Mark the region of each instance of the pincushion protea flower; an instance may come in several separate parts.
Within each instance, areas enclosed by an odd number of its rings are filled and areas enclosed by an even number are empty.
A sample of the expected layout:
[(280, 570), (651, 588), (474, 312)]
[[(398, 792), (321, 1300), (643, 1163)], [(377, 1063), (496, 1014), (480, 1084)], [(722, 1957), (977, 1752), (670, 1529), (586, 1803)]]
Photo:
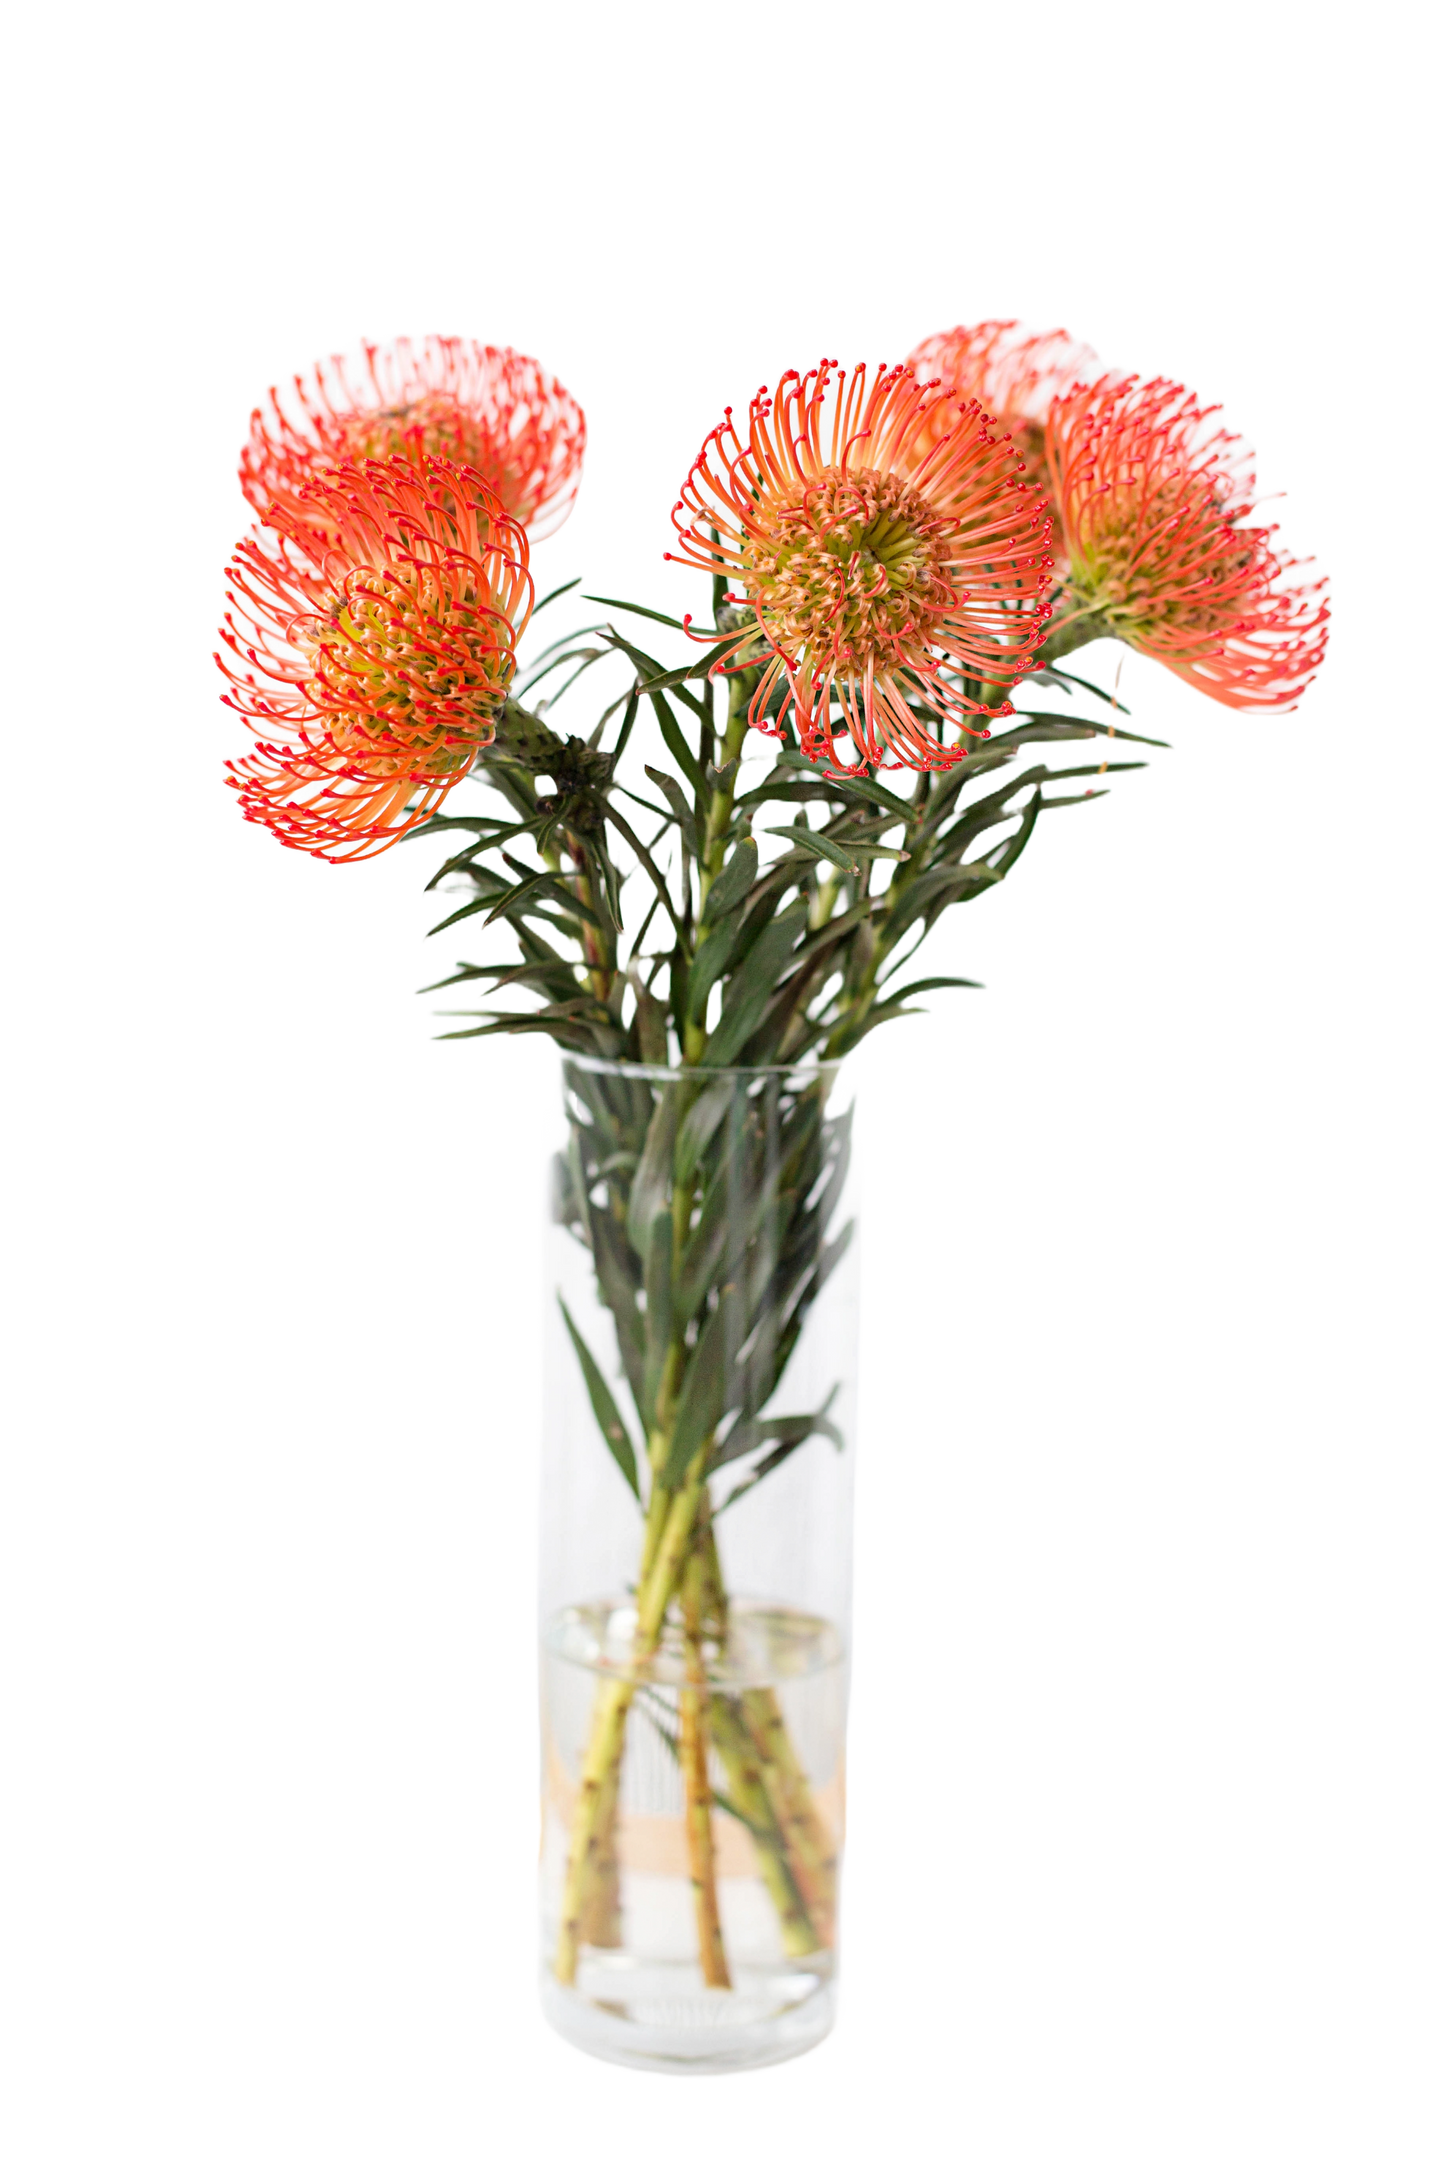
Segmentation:
[(968, 718), (1013, 712), (1004, 695), (1043, 637), (1050, 572), (1048, 516), (1040, 495), (1021, 480), (1020, 460), (975, 402), (960, 401), (901, 367), (840, 369), (827, 361), (805, 375), (790, 371), (751, 401), (746, 441), (735, 432), (731, 408), (703, 444), (672, 515), (685, 562), (725, 575), (755, 616), (726, 658), (736, 668), (763, 661), (747, 720), (776, 735), (791, 714), (807, 757), (838, 765), (833, 737), (846, 725), (861, 764), (924, 769), (953, 765), (968, 748), (942, 742), (948, 725), (978, 736)]
[(261, 822), (288, 845), (337, 862), (374, 856), (430, 815), (491, 740), (514, 670), (515, 644), (530, 614), (533, 593), (526, 535), (477, 473), (444, 459), (399, 457), (345, 464), (302, 483), (295, 514), (279, 502), (234, 554), (223, 641), (243, 667), (216, 656), (232, 687), (225, 701), (245, 717), (258, 738), (255, 754), (227, 765), (247, 818)]
[(1085, 636), (1109, 632), (1157, 659), (1216, 700), (1234, 708), (1293, 706), (1324, 658), (1328, 614), (1323, 581), (1300, 582), (1299, 562), (1275, 550), (1275, 527), (1249, 524), (1254, 494), (1253, 463), (1236, 436), (1208, 425), (1217, 408), (1205, 407), (1185, 387), (1168, 381), (1111, 376), (1057, 398), (1047, 424), (1047, 458), (1068, 554), (1071, 616)]
[(394, 456), (449, 458), (478, 472), (510, 514), (539, 538), (562, 524), (576, 495), (586, 438), (585, 418), (575, 399), (534, 360), (515, 352), (449, 337), (429, 337), (417, 348), (404, 338), (387, 347), (365, 344), (360, 372), (340, 356), (314, 366), (310, 382), (298, 375), (285, 399), (273, 386), (267, 411), (256, 409), (240, 466), (241, 488), (259, 513), (278, 502), (297, 515), (301, 487), (313, 472), (342, 462)]

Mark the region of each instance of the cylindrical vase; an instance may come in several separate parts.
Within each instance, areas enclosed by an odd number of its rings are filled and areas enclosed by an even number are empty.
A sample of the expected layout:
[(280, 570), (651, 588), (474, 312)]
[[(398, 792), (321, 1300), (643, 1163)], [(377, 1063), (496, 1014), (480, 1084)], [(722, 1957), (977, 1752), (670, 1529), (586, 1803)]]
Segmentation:
[(837, 1978), (855, 1441), (858, 1248), (849, 1177), (851, 1119), (835, 1064), (786, 1069), (650, 1068), (577, 1056), (563, 1060), (565, 1132), (552, 1177), (541, 1571), (542, 1795), (542, 1976), (545, 2013), (565, 2038), (594, 2055), (644, 2068), (697, 2073), (755, 2067), (803, 2052), (831, 2027)]

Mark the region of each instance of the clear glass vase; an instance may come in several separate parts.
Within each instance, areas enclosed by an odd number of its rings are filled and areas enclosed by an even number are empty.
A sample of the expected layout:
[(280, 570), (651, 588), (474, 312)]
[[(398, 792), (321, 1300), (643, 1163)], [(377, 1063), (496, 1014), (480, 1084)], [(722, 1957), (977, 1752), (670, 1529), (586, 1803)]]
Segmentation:
[(542, 1571), (542, 1983), (547, 2017), (573, 2043), (606, 2059), (668, 2071), (722, 2071), (776, 2062), (814, 2045), (833, 2022), (843, 1821), (857, 1338), (857, 1245), (849, 1192), (850, 1127), (835, 1065), (759, 1070), (655, 1069), (574, 1056), (563, 1061), (567, 1140), (554, 1165), (549, 1284)]

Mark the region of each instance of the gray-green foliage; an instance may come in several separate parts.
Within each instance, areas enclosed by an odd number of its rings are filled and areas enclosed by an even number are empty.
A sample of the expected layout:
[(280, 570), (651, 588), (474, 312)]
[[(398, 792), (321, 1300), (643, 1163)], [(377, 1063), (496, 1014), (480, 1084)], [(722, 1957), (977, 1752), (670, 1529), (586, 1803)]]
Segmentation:
[[(705, 1445), (708, 1473), (755, 1455), (750, 1482), (771, 1471), (815, 1433), (842, 1442), (827, 1409), (766, 1417), (808, 1314), (851, 1241), (852, 1223), (835, 1224), (848, 1168), (852, 1115), (827, 1112), (828, 1073), (794, 1072), (751, 1079), (697, 1072), (670, 1081), (650, 1072), (632, 1078), (570, 1058), (565, 1064), (570, 1118), (568, 1151), (557, 1163), (555, 1214), (591, 1252), (601, 1294), (616, 1327), (617, 1348), (643, 1446), (656, 1480), (673, 1489)], [(602, 1434), (634, 1487), (635, 1450), (590, 1352), (567, 1317)]]
[[(622, 1060), (753, 1066), (844, 1054), (880, 1023), (908, 1013), (913, 995), (969, 980), (898, 981), (910, 955), (946, 909), (996, 888), (1019, 860), (1042, 813), (1102, 796), (1099, 762), (1053, 767), (1043, 748), (1102, 736), (1150, 744), (1109, 720), (1028, 707), (951, 768), (918, 777), (905, 797), (870, 775), (834, 775), (806, 761), (784, 736), (770, 774), (736, 794), (749, 674), (732, 678), (728, 715), (718, 713), (717, 647), (671, 671), (608, 623), (568, 637), (544, 657), (532, 682), (572, 665), (574, 676), (615, 655), (635, 674), (586, 741), (560, 735), (514, 699), (476, 773), (505, 801), (506, 817), (446, 813), (415, 832), (465, 838), (437, 873), (472, 890), (434, 931), (468, 923), (510, 930), (519, 953), (493, 962), (464, 961), (428, 991), (477, 984), (534, 997), (532, 1006), (476, 1009), (449, 1037), (544, 1031), (566, 1049)], [(640, 760), (634, 791), (621, 762), (647, 704), (672, 771)], [(1095, 694), (1080, 681), (1044, 670), (1039, 684)], [(763, 859), (759, 835), (783, 846)]]
[[(470, 923), (512, 936), (516, 953), (485, 962), (461, 961), (440, 987), (484, 984), (513, 1005), (474, 1011), (446, 1037), (546, 1032), (570, 1055), (639, 1066), (633, 1077), (568, 1062), (572, 1131), (557, 1190), (557, 1214), (589, 1249), (640, 1435), (635, 1444), (597, 1355), (565, 1317), (602, 1436), (635, 1493), (641, 1466), (669, 1493), (702, 1451), (709, 1471), (751, 1459), (727, 1503), (816, 1435), (838, 1438), (827, 1410), (767, 1413), (810, 1309), (846, 1247), (852, 1227), (834, 1228), (849, 1149), (848, 1116), (827, 1113), (827, 1072), (741, 1083), (727, 1071), (837, 1061), (880, 1024), (911, 1013), (920, 994), (974, 984), (956, 976), (906, 977), (906, 965), (945, 910), (998, 887), (1031, 841), (1042, 813), (1100, 796), (1100, 761), (1052, 767), (1048, 747), (1106, 736), (1146, 743), (1108, 720), (1030, 705), (951, 768), (916, 777), (905, 797), (871, 774), (837, 775), (804, 760), (781, 723), (776, 761), (758, 784), (737, 791), (753, 673), (710, 676), (733, 634), (671, 669), (608, 621), (567, 637), (544, 654), (529, 684), (619, 658), (630, 680), (586, 740), (562, 735), (514, 698), (476, 772), (502, 800), (502, 814), (445, 814), (415, 832), (449, 838), (450, 854), (431, 885), (454, 880), (468, 893), (434, 931)], [(1104, 702), (1094, 686), (1043, 668), (1032, 681), (1040, 691)], [(660, 742), (627, 781), (622, 758), (641, 722)]]

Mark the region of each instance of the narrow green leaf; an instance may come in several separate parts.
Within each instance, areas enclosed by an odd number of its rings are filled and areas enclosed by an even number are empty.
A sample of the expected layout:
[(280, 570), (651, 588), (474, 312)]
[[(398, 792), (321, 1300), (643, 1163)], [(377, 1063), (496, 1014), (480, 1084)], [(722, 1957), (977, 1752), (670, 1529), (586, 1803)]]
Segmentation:
[(906, 978), (888, 986), (888, 1000), (905, 992), (915, 1002), (924, 993), (992, 993), (993, 989), (985, 978), (975, 978), (972, 971), (935, 971), (916, 978)]
[(583, 1374), (592, 1408), (607, 1446), (634, 1495), (640, 1500), (636, 1452), (606, 1381), (591, 1352), (575, 1324), (565, 1302), (559, 1293), (558, 1302)]
[(553, 1223), (566, 1227), (584, 1241), (582, 1208), (575, 1186), (572, 1156), (566, 1151), (554, 1153), (551, 1161), (550, 1198), (550, 1216)]
[(569, 624), (563, 633), (553, 633), (549, 640), (524, 658), (507, 694), (508, 700), (521, 700), (528, 685), (538, 685), (557, 668), (566, 650), (584, 640), (591, 633), (611, 633), (613, 626), (608, 618), (587, 618), (586, 624)]
[(706, 679), (712, 670), (736, 644), (736, 635), (729, 634), (690, 664), (676, 667), (644, 682), (640, 690), (649, 693), (658, 690), (682, 689), (689, 681)]
[(665, 881), (649, 851), (614, 805), (609, 801), (604, 808), (605, 819), (617, 829), (633, 852), (652, 884), (659, 900), (665, 909), (682, 943), (682, 928)]
[(807, 904), (795, 904), (766, 926), (755, 942), (736, 973), (726, 982), (719, 1023), (710, 1038), (701, 1065), (714, 1067), (731, 1064), (756, 1027), (792, 953), (796, 937), (806, 928)]
[(710, 1463), (710, 1473), (755, 1450), (760, 1444), (786, 1442), (797, 1446), (815, 1434), (825, 1436), (841, 1451), (844, 1446), (843, 1434), (827, 1415), (840, 1387), (835, 1384), (821, 1408), (812, 1413), (766, 1418), (754, 1418), (737, 1421), (719, 1446)]
[(689, 1359), (679, 1400), (668, 1457), (660, 1479), (671, 1487), (681, 1482), (694, 1455), (724, 1413), (727, 1309), (721, 1302), (708, 1318)]
[(649, 855), (642, 869), (652, 884), (652, 898), (624, 949), (624, 960), (641, 959), (648, 949), (648, 938), (661, 911), (667, 911), (667, 923), (670, 927), (676, 915), (666, 884), (676, 860), (676, 843), (668, 843), (660, 868)]
[(969, 759), (933, 778), (928, 798), (909, 836), (913, 851), (921, 853), (928, 842), (947, 822), (963, 794), (965, 786), (972, 783), (979, 771), (972, 764), (977, 759), (985, 773), (991, 767), (1012, 762), (1016, 757), (1016, 749), (1006, 747), (996, 761), (987, 754), (970, 754)]
[[(482, 895), (465, 904), (455, 904), (418, 933), (416, 946), (425, 947), (459, 926), (468, 926), (473, 919), (480, 919), (492, 911), (492, 904), (498, 900), (498, 895)], [(503, 895), (503, 900), (513, 892), (508, 886)], [(504, 890), (498, 881), (498, 891)]]
[(854, 1234), (855, 1222), (851, 1220), (846, 1223), (837, 1236), (824, 1250), (819, 1257), (809, 1296), (810, 1301), (815, 1301), (850, 1247)]
[(617, 608), (632, 614), (639, 615), (680, 631), (687, 630), (682, 621), (649, 608), (617, 599), (588, 594), (579, 598), (594, 602), (604, 607)]
[(891, 812), (896, 818), (912, 822), (916, 810), (868, 776), (834, 776), (796, 752), (786, 751), (779, 755), (779, 765), (819, 778), (834, 795), (847, 799), (861, 799), (872, 805)]
[(449, 815), (433, 815), (425, 822), (405, 832), (399, 840), (410, 841), (422, 839), (450, 830), (467, 830), (481, 837), (489, 831), (505, 830), (516, 825), (493, 817)]
[(658, 1090), (641, 1157), (628, 1202), (627, 1221), (628, 1238), (640, 1257), (646, 1255), (651, 1237), (654, 1217), (669, 1204), (673, 1152), (679, 1115), (679, 1088), (663, 1083)]
[(846, 1040), (846, 1050), (850, 1051), (874, 1030), (884, 1023), (908, 1016), (925, 1015), (927, 1011), (895, 1002), (879, 1003), (869, 1010), (861, 1023)]
[(741, 903), (756, 879), (758, 868), (758, 846), (752, 837), (745, 835), (734, 848), (709, 891), (703, 914), (703, 924), (714, 923)]
[(641, 1420), (646, 1421), (642, 1396), (644, 1361), (643, 1323), (636, 1304), (642, 1275), (621, 1224), (608, 1212), (591, 1205), (589, 1215), (594, 1266), (603, 1300), (614, 1317), (619, 1352)]
[(1129, 714), (1129, 708), (1119, 701), (1116, 693), (1111, 693), (1061, 668), (1056, 664), (1049, 664), (1027, 673), (1019, 682), (1020, 687), (1029, 682), (1045, 684), (1057, 683), (1067, 687), (1076, 687), (1093, 695), (1120, 713)]
[(1078, 791), (1059, 791), (1057, 798), (1044, 798), (1044, 813), (1077, 813), (1079, 806), (1106, 806), (1114, 795), (1114, 786), (1109, 783), (1093, 783)]
[(1041, 790), (1036, 790), (1018, 830), (1002, 849), (993, 863), (996, 878), (1001, 880), (1018, 860), (1031, 837), (1044, 801)]
[(679, 1129), (675, 1158), (675, 1178), (678, 1183), (685, 1186), (693, 1180), (700, 1159), (730, 1103), (734, 1087), (726, 1080), (707, 1085), (689, 1107)]
[(1037, 764), (1009, 777), (1001, 787), (983, 796), (957, 805), (958, 817), (942, 836), (942, 845), (956, 856), (959, 838), (966, 840), (989, 823), (989, 816), (1016, 817), (1013, 803), (1021, 794), (1048, 778), (1047, 766)]
[[(418, 993), (427, 993), (479, 979), (492, 979), (494, 993), (509, 983), (534, 984), (553, 993), (553, 999), (569, 997), (554, 990), (558, 965), (545, 963), (526, 963), (519, 965), (514, 962), (495, 966), (480, 966), (461, 962), (451, 976), (419, 989)], [(570, 979), (572, 990), (581, 992), (574, 979)]]
[(535, 835), (546, 819), (546, 815), (537, 815), (537, 820), (508, 820), (503, 813), (462, 813), (445, 826), (469, 838), (459, 850), (449, 850), (427, 878), (427, 887), (431, 887), (437, 874), (448, 874), (455, 865), (468, 865), (471, 859), (488, 850), (497, 850), (505, 843), (519, 843), (525, 835)]
[(596, 911), (570, 892), (549, 869), (526, 876), (493, 904), (485, 923), (490, 924), (500, 917), (525, 914), (533, 899), (602, 928), (604, 922)]
[[(532, 614), (533, 619), (553, 601), (580, 585), (580, 575), (553, 589), (535, 605)], [(581, 599), (596, 599), (585, 597)]]
[(790, 1436), (778, 1445), (757, 1464), (749, 1477), (735, 1488), (715, 1511), (719, 1514), (735, 1504), (786, 1461), (805, 1441), (804, 1437)]
[(695, 860), (700, 856), (693, 812), (675, 778), (665, 772), (644, 763), (646, 773), (662, 790), (688, 850)]
[(743, 914), (740, 907), (708, 929), (687, 971), (687, 1022), (702, 1023), (715, 985), (727, 969), (743, 928)]
[(1113, 776), (1148, 776), (1156, 765), (1145, 752), (1115, 752), (1106, 745), (1100, 758), (1083, 761), (1051, 761), (1043, 783), (1052, 783), (1056, 776), (1060, 783), (1066, 778), (1079, 781), (1084, 776), (1096, 776), (1102, 761), (1107, 761), (1107, 772)]
[(596, 720), (587, 733), (588, 752), (599, 752), (607, 741), (607, 734), (617, 715), (622, 715), (622, 727), (617, 733), (617, 745), (613, 750), (613, 763), (620, 760), (633, 739), (633, 729), (637, 724), (637, 710), (641, 704), (637, 690), (637, 681), (633, 681), (596, 713)]
[(604, 636), (616, 650), (626, 655), (633, 663), (639, 674), (640, 688), (647, 688), (655, 706), (664, 696), (654, 689), (666, 679), (679, 698), (706, 724), (710, 721), (709, 708), (673, 673), (668, 673), (664, 665), (627, 640), (612, 625), (604, 628)]
[(958, 900), (971, 891), (976, 893), (1000, 880), (1002, 875), (994, 866), (975, 859), (960, 866), (946, 865), (936, 867), (909, 886), (889, 917), (890, 938), (896, 941), (912, 922), (925, 911)]
[(470, 843), (465, 852), (461, 852), (461, 865), (440, 865), (416, 892), (421, 900), (445, 891), (453, 904), (462, 897), (471, 902), (506, 894), (512, 883), (492, 865), (476, 862), (489, 850), (501, 850), (497, 843)]
[(1122, 729), (1115, 723), (1081, 721), (1075, 718), (1044, 712), (1029, 712), (1024, 722), (1003, 732), (991, 734), (990, 744), (1090, 737), (1112, 737), (1161, 749), (1170, 749), (1168, 743)]
[(687, 1016), (690, 1022), (701, 1022), (705, 1016), (708, 998), (713, 986), (726, 969), (741, 924), (742, 912), (738, 910), (721, 919), (709, 928), (695, 953), (688, 977)]
[(617, 659), (610, 648), (597, 648), (573, 663), (562, 682), (533, 703), (533, 714), (547, 718), (576, 692), (576, 688), (604, 663), (615, 663)]
[(800, 849), (820, 860), (826, 861), (843, 870), (856, 874), (860, 870), (858, 861), (825, 835), (806, 828), (790, 826), (766, 829), (766, 833), (785, 838), (796, 849)]
[(712, 748), (711, 715), (709, 705), (684, 682), (676, 685), (673, 689), (677, 698), (681, 699), (693, 713), (704, 728), (704, 740), (699, 754), (704, 765), (710, 757)]
[(673, 759), (698, 798), (704, 795), (702, 775), (697, 762), (673, 714), (666, 698), (661, 692), (650, 694), (664, 740)]
[(489, 1009), (463, 1012), (440, 1012), (455, 1015), (478, 1015), (507, 1020), (518, 1018), (555, 1020), (577, 1019), (594, 1019), (600, 1023), (610, 1022), (609, 1013), (592, 993), (583, 993), (562, 1001), (548, 1004), (539, 1009), (518, 1012)]
[(598, 1033), (584, 1027), (559, 1021), (528, 1016), (499, 1021), (465, 1030), (452, 1031), (435, 1035), (438, 1042), (452, 1041), (504, 1034), (522, 1034), (542, 1032), (553, 1037), (558, 1045), (571, 1052), (589, 1054), (605, 1054), (608, 1050), (598, 1043)]

